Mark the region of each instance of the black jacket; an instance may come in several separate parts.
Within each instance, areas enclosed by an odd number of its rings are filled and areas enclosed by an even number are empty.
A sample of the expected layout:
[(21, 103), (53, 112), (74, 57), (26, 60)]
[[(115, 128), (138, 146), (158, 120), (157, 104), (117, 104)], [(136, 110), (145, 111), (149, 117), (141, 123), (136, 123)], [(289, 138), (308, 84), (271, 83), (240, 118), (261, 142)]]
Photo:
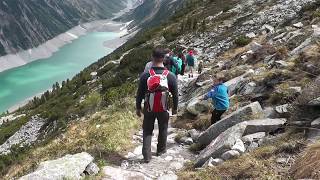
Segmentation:
[[(138, 109), (142, 109), (141, 106), (142, 100), (144, 99), (147, 92), (147, 81), (150, 76), (149, 72), (145, 72), (140, 76), (139, 85), (136, 98), (136, 108)], [(168, 82), (169, 90), (171, 93), (173, 97), (173, 110), (177, 110), (178, 106), (178, 88), (176, 76), (172, 73), (170, 72), (167, 78), (168, 78)], [(152, 67), (152, 69), (154, 69), (157, 75), (158, 74), (162, 74), (165, 69), (164, 67)]]

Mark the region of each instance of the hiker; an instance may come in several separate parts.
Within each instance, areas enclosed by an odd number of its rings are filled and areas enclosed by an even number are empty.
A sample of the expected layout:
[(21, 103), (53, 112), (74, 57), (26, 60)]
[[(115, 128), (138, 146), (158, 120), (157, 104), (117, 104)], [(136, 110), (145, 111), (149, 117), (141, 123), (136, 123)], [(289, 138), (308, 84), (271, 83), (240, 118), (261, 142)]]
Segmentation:
[(178, 103), (178, 93), (177, 80), (175, 75), (165, 68), (163, 67), (163, 63), (165, 55), (164, 51), (158, 48), (153, 51), (153, 67), (147, 73), (143, 73), (140, 78), (139, 85), (137, 93), (136, 102), (136, 112), (137, 116), (142, 117), (142, 110), (141, 103), (144, 98), (144, 107), (143, 114), (144, 112), (143, 127), (143, 144), (142, 153), (144, 157), (144, 162), (149, 163), (152, 157), (151, 152), (151, 146), (152, 136), (154, 128), (155, 119), (157, 119), (159, 128), (158, 142), (157, 147), (157, 156), (161, 156), (166, 151), (167, 133), (169, 117), (168, 100), (169, 93), (171, 93), (173, 97), (173, 104), (172, 113), (173, 115), (177, 113)]
[(203, 61), (199, 61), (198, 68), (198, 74), (201, 74), (203, 70)]
[(192, 50), (190, 50), (186, 58), (188, 67), (189, 67), (189, 71), (190, 71), (188, 75), (189, 78), (193, 77), (193, 71), (195, 64), (195, 59), (194, 54)]
[[(173, 68), (174, 67), (176, 69), (178, 69), (178, 64), (174, 61), (173, 56), (173, 52), (171, 52), (165, 55), (164, 63), (163, 63), (166, 69), (168, 69), (170, 72)], [(176, 77), (178, 76), (178, 72), (173, 73), (177, 76)]]
[(228, 88), (224, 83), (225, 79), (223, 75), (218, 74), (214, 79), (213, 77), (213, 87), (203, 98), (204, 100), (208, 100), (210, 98), (212, 99), (214, 107), (214, 109), (212, 113), (211, 122), (211, 124), (215, 124), (217, 122), (221, 120), (221, 116), (229, 109), (229, 99)]
[[(145, 66), (144, 73), (150, 72), (149, 71), (153, 66), (153, 60), (149, 61)], [(164, 67), (164, 66), (165, 65), (161, 66)]]
[(175, 74), (176, 74), (176, 76), (179, 74), (181, 74), (183, 62), (182, 63), (182, 59), (181, 59), (175, 55), (174, 54), (170, 57), (172, 58), (172, 62), (178, 66), (171, 66), (171, 67), (170, 71)]
[(184, 56), (183, 52), (180, 52), (178, 55), (178, 59), (179, 57), (182, 61), (182, 65), (180, 74), (183, 75), (184, 75), (187, 64), (185, 54)]

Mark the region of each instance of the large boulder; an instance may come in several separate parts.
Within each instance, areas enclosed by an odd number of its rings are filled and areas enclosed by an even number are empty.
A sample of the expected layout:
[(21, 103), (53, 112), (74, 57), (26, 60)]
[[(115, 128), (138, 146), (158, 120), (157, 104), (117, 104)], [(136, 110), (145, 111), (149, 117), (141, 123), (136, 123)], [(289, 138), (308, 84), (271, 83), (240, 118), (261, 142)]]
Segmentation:
[(209, 101), (205, 100), (201, 100), (203, 96), (201, 96), (199, 97), (193, 98), (193, 99), (189, 101), (187, 107), (187, 111), (193, 115), (197, 116), (198, 115), (201, 113), (208, 112), (212, 105), (211, 105)]
[(244, 134), (245, 135), (253, 134), (259, 132), (273, 132), (278, 129), (281, 128), (283, 128), (286, 122), (286, 119), (259, 119), (255, 120), (252, 120), (247, 122), (247, 127)]
[(209, 144), (210, 144), (211, 141), (217, 137), (223, 132), (229, 128), (241, 122), (253, 119), (262, 118), (264, 118), (264, 114), (260, 104), (257, 101), (246, 106), (241, 108), (227, 116), (218, 122), (209, 127), (209, 128), (200, 135), (198, 141), (201, 145), (205, 146)]
[(236, 93), (237, 88), (240, 88), (243, 84), (247, 82), (247, 78), (245, 77), (249, 76), (249, 75), (254, 73), (254, 70), (251, 69), (249, 70), (244, 74), (228, 81), (224, 84), (228, 87), (230, 95), (232, 95)]
[(80, 176), (86, 169), (86, 168), (94, 159), (91, 155), (85, 152), (83, 152), (78, 154), (72, 155), (67, 155), (61, 158), (54, 160), (42, 162), (36, 170), (36, 171), (20, 178), (20, 180), (52, 180), (73, 179), (79, 179), (82, 177)]
[(237, 140), (241, 138), (246, 128), (247, 124), (247, 122), (243, 122), (238, 124), (237, 124), (223, 132), (214, 140), (203, 150), (201, 152), (197, 158), (195, 162), (195, 167), (201, 167), (210, 157), (214, 158), (218, 158), (224, 153), (228, 151), (233, 147)]

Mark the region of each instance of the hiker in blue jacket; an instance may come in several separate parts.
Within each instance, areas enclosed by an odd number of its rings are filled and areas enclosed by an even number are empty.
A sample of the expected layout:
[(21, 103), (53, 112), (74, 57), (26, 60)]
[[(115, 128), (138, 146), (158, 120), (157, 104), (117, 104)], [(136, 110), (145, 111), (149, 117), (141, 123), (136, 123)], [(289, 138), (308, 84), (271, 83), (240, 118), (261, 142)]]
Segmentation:
[(213, 102), (214, 108), (211, 119), (211, 124), (213, 124), (221, 120), (221, 116), (228, 110), (230, 105), (229, 103), (229, 99), (228, 88), (224, 83), (225, 79), (224, 76), (220, 75), (218, 75), (213, 81), (213, 88), (205, 95), (203, 99), (206, 100), (210, 99), (211, 98)]

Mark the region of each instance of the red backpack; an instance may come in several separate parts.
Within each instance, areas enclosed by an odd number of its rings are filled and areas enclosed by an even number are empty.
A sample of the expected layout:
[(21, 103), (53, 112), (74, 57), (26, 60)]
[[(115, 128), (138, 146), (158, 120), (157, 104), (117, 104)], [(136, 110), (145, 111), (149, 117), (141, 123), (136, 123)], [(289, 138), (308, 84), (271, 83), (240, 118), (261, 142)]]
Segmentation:
[(170, 72), (168, 70), (164, 70), (162, 74), (156, 74), (154, 70), (155, 69), (150, 69), (149, 72), (150, 76), (147, 81), (148, 92), (145, 99), (148, 113), (149, 112), (164, 112), (168, 110), (168, 100), (169, 92), (168, 81), (167, 76), (168, 76)]

